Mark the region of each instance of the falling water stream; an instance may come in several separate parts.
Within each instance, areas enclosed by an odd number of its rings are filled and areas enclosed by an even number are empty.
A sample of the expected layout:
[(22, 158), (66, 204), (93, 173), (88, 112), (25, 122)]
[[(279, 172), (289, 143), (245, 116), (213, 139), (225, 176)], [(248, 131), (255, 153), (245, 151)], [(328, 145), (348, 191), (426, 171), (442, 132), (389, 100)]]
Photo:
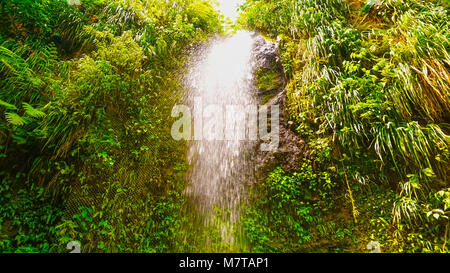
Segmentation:
[[(237, 138), (225, 138), (226, 134), (238, 133), (236, 128), (224, 126), (226, 120), (232, 124), (238, 124), (242, 122), (242, 116), (237, 113), (224, 112), (227, 106), (241, 106), (256, 105), (256, 94), (253, 80), (254, 62), (252, 62), (252, 53), (254, 42), (252, 32), (241, 31), (230, 37), (222, 37), (211, 40), (209, 44), (192, 56), (185, 82), (188, 90), (186, 101), (193, 111), (195, 137), (188, 144), (188, 160), (191, 168), (187, 175), (188, 183), (185, 194), (188, 200), (187, 210), (193, 219), (191, 229), (195, 229), (197, 233), (201, 230), (204, 237), (202, 249), (222, 251), (239, 248), (243, 248), (242, 233), (237, 223), (240, 217), (240, 207), (246, 200), (246, 185), (252, 183), (254, 169), (250, 155), (256, 144), (255, 140), (237, 140)], [(212, 127), (204, 126), (211, 123)]]

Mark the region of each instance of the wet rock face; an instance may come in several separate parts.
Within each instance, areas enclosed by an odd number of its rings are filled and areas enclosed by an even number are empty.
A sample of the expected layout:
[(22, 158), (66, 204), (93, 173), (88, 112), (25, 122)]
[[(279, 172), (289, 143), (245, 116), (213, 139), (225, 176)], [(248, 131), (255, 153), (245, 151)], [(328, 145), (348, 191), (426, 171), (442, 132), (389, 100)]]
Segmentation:
[(252, 54), (252, 58), (255, 64), (254, 66), (255, 84), (258, 90), (258, 96), (262, 104), (265, 104), (267, 101), (276, 96), (285, 84), (285, 80), (278, 50), (278, 44), (264, 39), (260, 34), (256, 33), (254, 35), (254, 48)]
[(278, 65), (277, 69), (280, 69), (281, 74), (282, 72), (280, 58), (278, 51), (278, 44), (265, 39), (259, 34), (255, 32), (254, 35), (254, 42), (255, 40), (254, 47), (255, 47), (253, 51), (254, 60), (256, 63), (256, 67), (265, 70), (269, 70), (273, 69), (274, 64)]
[[(258, 90), (258, 95), (262, 104), (269, 106), (269, 113), (271, 105), (278, 105), (280, 111), (279, 122), (279, 145), (277, 150), (268, 152), (261, 151), (260, 146), (263, 142), (261, 140), (256, 150), (254, 159), (256, 163), (256, 172), (263, 177), (277, 166), (281, 166), (285, 170), (290, 172), (299, 171), (301, 160), (309, 155), (305, 141), (292, 131), (286, 117), (285, 108), (286, 95), (285, 86), (286, 83), (281, 64), (277, 44), (265, 39), (260, 34), (255, 34), (255, 48), (253, 52), (256, 65), (256, 74), (258, 71), (269, 72), (269, 71), (278, 73), (283, 82), (274, 90)], [(272, 97), (265, 103), (264, 98), (269, 93)]]

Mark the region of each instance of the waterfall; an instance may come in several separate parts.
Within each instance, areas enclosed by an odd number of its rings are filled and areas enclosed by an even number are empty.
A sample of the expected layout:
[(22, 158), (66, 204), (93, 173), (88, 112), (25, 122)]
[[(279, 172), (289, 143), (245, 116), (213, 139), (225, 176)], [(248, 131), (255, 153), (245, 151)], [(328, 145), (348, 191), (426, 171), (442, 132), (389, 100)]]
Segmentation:
[(236, 224), (240, 216), (240, 204), (245, 201), (246, 187), (254, 179), (252, 162), (249, 157), (256, 144), (256, 140), (248, 137), (250, 128), (245, 127), (245, 136), (239, 133), (244, 123), (249, 124), (253, 121), (243, 112), (235, 109), (247, 109), (254, 110), (257, 102), (255, 88), (253, 81), (254, 63), (252, 59), (252, 52), (254, 45), (254, 39), (251, 32), (241, 31), (232, 36), (213, 39), (207, 46), (192, 56), (185, 82), (188, 90), (186, 102), (193, 111), (193, 138), (188, 143), (188, 160), (191, 168), (187, 175), (188, 183), (185, 194), (190, 203), (187, 207), (188, 213), (195, 215), (194, 229), (201, 229), (214, 228), (219, 231), (221, 244), (232, 245), (243, 243), (235, 240), (235, 234), (240, 233)]

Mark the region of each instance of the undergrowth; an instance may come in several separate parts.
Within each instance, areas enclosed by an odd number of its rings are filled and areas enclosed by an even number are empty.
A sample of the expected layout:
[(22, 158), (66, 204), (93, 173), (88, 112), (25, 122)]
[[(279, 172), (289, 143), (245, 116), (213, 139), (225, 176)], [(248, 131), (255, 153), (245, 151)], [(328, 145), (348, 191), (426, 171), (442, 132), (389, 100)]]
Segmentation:
[(71, 241), (81, 242), (81, 252), (175, 252), (183, 246), (177, 240), (181, 223), (180, 207), (183, 201), (181, 193), (184, 188), (184, 147), (170, 138), (170, 110), (183, 91), (176, 70), (182, 68), (188, 45), (221, 31), (221, 19), (208, 2), (197, 0), (179, 1), (136, 0), (124, 1), (83, 0), (79, 6), (69, 6), (65, 0), (28, 1), (6, 0), (0, 3), (0, 176), (0, 252), (67, 252), (66, 245)]
[[(353, 228), (357, 241), (356, 246), (348, 246), (349, 250), (365, 251), (365, 245), (370, 241), (379, 241), (386, 252), (448, 252), (449, 179), (450, 63), (449, 8), (443, 1), (395, 0), (368, 1), (322, 0), (317, 1), (307, 0), (294, 1), (248, 0), (241, 8), (240, 24), (245, 27), (258, 30), (268, 36), (278, 40), (284, 73), (288, 78), (286, 111), (295, 131), (306, 140), (312, 155), (313, 173), (318, 175), (326, 170), (336, 188), (327, 190), (334, 208), (345, 208), (351, 215), (351, 221), (341, 226)], [(277, 219), (269, 213), (275, 201), (257, 201), (256, 208), (251, 209), (245, 221), (255, 217), (263, 223), (260, 230), (251, 230), (251, 235), (257, 240), (256, 249), (262, 251), (269, 250), (286, 251), (297, 250), (314, 251), (314, 247), (307, 247), (307, 239), (321, 229), (305, 221), (306, 217), (299, 218), (296, 211), (305, 207), (305, 198), (295, 199), (289, 194), (283, 198), (288, 201), (295, 200), (290, 206), (296, 209), (284, 213), (290, 228), (281, 229)], [(271, 178), (280, 174), (276, 169), (260, 187), (254, 198), (268, 200), (284, 192), (282, 188), (271, 193)], [(311, 217), (324, 219), (327, 206), (311, 212)], [(296, 174), (282, 174), (281, 181), (297, 181)], [(295, 230), (297, 224), (305, 231), (305, 236)], [(294, 183), (294, 188), (300, 191), (304, 188)], [(334, 222), (338, 215), (333, 215), (329, 221)], [(252, 229), (253, 222), (246, 225), (248, 229)]]

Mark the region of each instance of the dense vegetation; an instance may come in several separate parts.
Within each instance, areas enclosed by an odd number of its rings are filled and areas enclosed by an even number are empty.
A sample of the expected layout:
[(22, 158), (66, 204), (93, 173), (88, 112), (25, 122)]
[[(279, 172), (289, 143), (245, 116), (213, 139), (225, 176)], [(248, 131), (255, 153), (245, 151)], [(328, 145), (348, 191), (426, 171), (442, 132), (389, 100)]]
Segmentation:
[[(82, 252), (167, 252), (203, 251), (187, 243), (190, 235), (206, 240), (198, 234), (184, 234), (180, 227), (188, 221), (182, 211), (186, 172), (185, 145), (172, 139), (170, 112), (183, 90), (180, 80), (189, 47), (211, 35), (223, 32), (223, 19), (207, 0), (81, 0), (79, 5), (69, 5), (67, 0), (2, 0), (0, 4), (0, 252), (67, 252), (66, 244), (74, 239), (81, 242)], [(449, 252), (450, 176), (450, 13), (448, 0), (247, 0), (241, 7), (242, 13), (236, 26), (259, 31), (266, 37), (278, 41), (284, 75), (288, 80), (286, 110), (292, 129), (306, 141), (310, 155), (292, 174), (278, 167), (268, 173), (267, 179), (251, 189), (251, 199), (241, 222), (252, 252), (269, 252), (366, 251), (368, 241), (379, 241), (383, 252)], [(271, 90), (281, 82), (280, 74), (259, 72), (255, 75), (260, 89)]]
[(269, 178), (254, 191), (255, 205), (248, 210), (244, 225), (256, 251), (365, 251), (366, 244), (372, 240), (380, 242), (383, 251), (432, 252), (448, 252), (450, 201), (449, 175), (450, 111), (450, 33), (448, 1), (390, 0), (373, 1), (343, 0), (249, 0), (241, 7), (244, 12), (240, 19), (241, 25), (258, 31), (279, 41), (283, 69), (289, 80), (287, 87), (287, 110), (293, 129), (305, 139), (312, 154), (305, 162), (298, 173), (285, 173), (280, 167), (270, 173)]
[(123, 1), (83, 0), (79, 6), (71, 6), (64, 0), (2, 0), (0, 6), (0, 167), (0, 252), (43, 252), (64, 251), (68, 241), (76, 240), (81, 242), (83, 252), (138, 251), (150, 252), (173, 251), (179, 246), (174, 245), (181, 219), (179, 208), (184, 183), (183, 172), (185, 168), (182, 145), (172, 140), (170, 133), (171, 121), (167, 119), (181, 89), (176, 71), (181, 68), (188, 45), (221, 31), (220, 17), (208, 2), (196, 0), (141, 1), (137, 0)]

